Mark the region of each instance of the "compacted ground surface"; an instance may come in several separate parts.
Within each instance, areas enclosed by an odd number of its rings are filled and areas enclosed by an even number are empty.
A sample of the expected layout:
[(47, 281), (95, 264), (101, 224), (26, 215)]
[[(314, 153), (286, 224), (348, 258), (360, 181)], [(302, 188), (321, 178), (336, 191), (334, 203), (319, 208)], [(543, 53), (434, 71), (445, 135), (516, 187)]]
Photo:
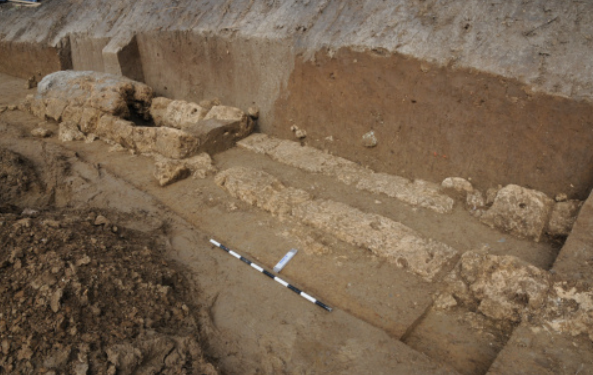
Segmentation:
[[(430, 282), (366, 250), (288, 217), (278, 217), (225, 193), (211, 176), (183, 180), (162, 188), (153, 176), (154, 159), (112, 147), (102, 142), (61, 142), (57, 139), (58, 125), (47, 121), (41, 125), (54, 133), (46, 139), (30, 136), (41, 121), (26, 112), (10, 109), (0, 114), (0, 239), (0, 299), (0, 374), (128, 374), (168, 373), (281, 374), (486, 374), (518, 325), (492, 320), (466, 305), (445, 311), (433, 308), (433, 299), (443, 288), (443, 276), (454, 268), (454, 261)], [(552, 266), (563, 241), (546, 237), (537, 243), (500, 232), (479, 222), (458, 202), (450, 215), (404, 204), (398, 200), (358, 190), (323, 175), (305, 172), (237, 147), (212, 156), (214, 166), (219, 172), (234, 167), (251, 167), (277, 177), (283, 184), (304, 190), (314, 197), (342, 202), (359, 210), (401, 222), (421, 235), (456, 249), (460, 254), (477, 249), (495, 255), (512, 255), (544, 271)], [(209, 244), (212, 237), (269, 270), (292, 247), (300, 251), (279, 275), (335, 309), (330, 314)], [(0, 106), (19, 104), (32, 90), (25, 89), (25, 81), (0, 74)], [(517, 369), (531, 374), (529, 365), (517, 363)], [(591, 373), (584, 364), (580, 374)]]

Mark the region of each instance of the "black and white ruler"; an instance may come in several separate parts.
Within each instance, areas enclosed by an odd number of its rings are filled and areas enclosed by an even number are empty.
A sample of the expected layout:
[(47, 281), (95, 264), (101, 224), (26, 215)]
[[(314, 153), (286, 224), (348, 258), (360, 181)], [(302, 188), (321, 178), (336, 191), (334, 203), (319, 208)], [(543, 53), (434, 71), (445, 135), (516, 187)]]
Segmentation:
[(232, 250), (218, 242), (210, 238), (210, 242), (214, 245), (222, 249), (234, 257), (240, 260), (249, 265), (260, 272), (276, 281), (311, 302), (321, 307), (330, 312), (332, 311), (332, 308), (320, 301), (283, 280), (244, 257)]

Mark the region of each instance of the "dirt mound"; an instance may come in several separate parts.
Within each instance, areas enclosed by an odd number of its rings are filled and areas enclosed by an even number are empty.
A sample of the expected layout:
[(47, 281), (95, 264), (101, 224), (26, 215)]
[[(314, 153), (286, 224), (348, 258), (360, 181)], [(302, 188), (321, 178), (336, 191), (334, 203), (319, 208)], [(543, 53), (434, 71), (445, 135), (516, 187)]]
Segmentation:
[[(26, 216), (9, 213), (0, 214), (0, 294), (0, 374), (122, 374), (152, 373), (169, 374), (216, 374), (215, 368), (204, 360), (198, 338), (198, 327), (188, 300), (189, 284), (162, 257), (156, 238), (115, 226), (104, 216), (88, 211), (39, 212), (26, 209)], [(32, 182), (26, 173), (18, 172), (20, 187)]]
[(11, 202), (23, 196), (32, 189), (39, 187), (39, 181), (32, 165), (30, 162), (16, 153), (5, 149), (0, 149), (0, 204)]

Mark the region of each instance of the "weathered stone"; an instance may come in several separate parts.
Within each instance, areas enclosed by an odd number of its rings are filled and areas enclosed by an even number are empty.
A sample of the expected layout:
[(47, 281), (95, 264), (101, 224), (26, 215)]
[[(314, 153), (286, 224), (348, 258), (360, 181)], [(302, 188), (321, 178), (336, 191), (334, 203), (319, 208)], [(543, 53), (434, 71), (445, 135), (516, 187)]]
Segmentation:
[(151, 88), (144, 84), (130, 80), (124, 77), (104, 73), (94, 72), (68, 71), (59, 71), (45, 76), (38, 85), (37, 98), (50, 99), (57, 99), (73, 106), (90, 107), (111, 115), (126, 117), (130, 115), (129, 106), (133, 107), (141, 115), (147, 112), (153, 95)]
[(103, 115), (99, 121), (96, 128), (96, 135), (100, 137), (119, 144), (124, 147), (134, 149), (135, 147), (132, 135), (134, 131), (134, 123), (109, 115)]
[(64, 110), (62, 114), (62, 121), (70, 121), (80, 125), (83, 109), (80, 107), (68, 105)]
[(182, 163), (178, 161), (163, 161), (155, 163), (155, 171), (154, 175), (158, 182), (161, 187), (163, 187), (185, 178), (189, 177), (190, 173), (189, 168)]
[(206, 153), (201, 153), (201, 154), (182, 160), (184, 164), (190, 171), (193, 177), (200, 178), (204, 178), (215, 173), (216, 173), (216, 168), (212, 164), (212, 160), (210, 156)]
[(365, 213), (342, 203), (320, 200), (301, 203), (293, 209), (293, 215), (308, 224), (325, 231), (348, 243), (369, 249), (378, 256), (384, 257), (400, 267), (404, 267), (428, 280), (432, 280), (458, 254), (455, 250), (444, 244), (428, 239), (422, 238), (419, 234), (402, 224), (379, 215)]
[(145, 153), (149, 153), (155, 151), (155, 147), (157, 135), (157, 128), (153, 127), (147, 127), (133, 126), (130, 141), (130, 145), (134, 147), (138, 152)]
[(85, 133), (90, 133), (95, 132), (98, 123), (101, 116), (102, 116), (102, 112), (93, 108), (87, 107), (82, 109), (80, 121), (80, 129)]
[(156, 130), (156, 141), (154, 147), (154, 151), (166, 157), (180, 159), (190, 156), (196, 153), (200, 145), (201, 145), (199, 139), (181, 130), (165, 127), (158, 127)]
[(484, 207), (486, 204), (483, 194), (479, 191), (475, 190), (467, 193), (466, 200), (466, 206), (470, 209), (475, 210), (475, 209)]
[(28, 78), (26, 83), (25, 86), (26, 89), (29, 89), (37, 87), (37, 80), (35, 76), (33, 75)]
[(547, 305), (542, 317), (545, 325), (560, 333), (567, 333), (573, 336), (584, 334), (588, 335), (589, 339), (593, 341), (593, 293), (589, 288), (579, 290), (575, 287), (565, 282), (554, 283), (548, 298), (549, 302)]
[(45, 107), (46, 105), (45, 113), (47, 117), (54, 120), (59, 122), (62, 118), (62, 114), (68, 103), (67, 101), (56, 98), (49, 98), (45, 100)]
[(563, 193), (560, 193), (556, 195), (555, 200), (557, 202), (563, 202), (568, 200), (568, 199), (567, 195)]
[(470, 193), (474, 191), (472, 184), (467, 180), (463, 178), (459, 177), (449, 177), (444, 179), (441, 184), (442, 188), (455, 190), (456, 192), (465, 193)]
[(35, 116), (39, 118), (45, 119), (46, 106), (42, 98), (33, 98), (30, 103), (30, 107), (31, 113)]
[(376, 173), (344, 158), (338, 157), (308, 146), (302, 146), (297, 142), (281, 140), (261, 134), (254, 134), (245, 139), (238, 142), (239, 146), (254, 152), (266, 154), (276, 161), (313, 173), (320, 173), (336, 178), (347, 185), (354, 185), (358, 189), (395, 198), (413, 206), (424, 207), (440, 213), (447, 213), (452, 211), (454, 200), (442, 192), (440, 186), (423, 180), (410, 181), (402, 177), (381, 173)]
[(30, 133), (30, 134), (35, 137), (44, 138), (49, 137), (52, 135), (52, 131), (48, 129), (39, 127), (32, 129)]
[(208, 112), (207, 108), (203, 108), (197, 104), (180, 100), (172, 100), (160, 97), (153, 99), (150, 112), (156, 125), (172, 127), (180, 129), (184, 129), (195, 125), (205, 117)]
[(381, 193), (399, 200), (411, 205), (430, 209), (439, 213), (446, 213), (451, 212), (454, 204), (454, 200), (441, 192), (440, 187), (436, 184), (421, 180), (416, 180), (413, 182), (401, 177), (382, 173), (372, 173), (361, 179), (356, 186), (358, 189), (369, 191), (375, 193)]
[(521, 321), (525, 315), (544, 307), (546, 302), (547, 293), (551, 285), (550, 277), (548, 273), (513, 256), (499, 256), (470, 251), (463, 254), (455, 269), (445, 278), (448, 292), (467, 306), (477, 306), (477, 309), (485, 315), (493, 319), (517, 322)]
[(486, 204), (489, 205), (493, 204), (495, 200), (499, 190), (502, 188), (500, 187), (496, 187), (498, 188), (488, 188), (486, 192)]
[(578, 215), (579, 210), (583, 203), (582, 201), (574, 200), (570, 200), (566, 201), (559, 201), (553, 205), (548, 224), (547, 233), (553, 236), (567, 236), (571, 231), (574, 223)]
[(348, 243), (369, 249), (374, 253), (429, 280), (435, 277), (457, 254), (455, 250), (442, 243), (423, 238), (413, 230), (399, 223), (379, 215), (365, 213), (342, 203), (325, 200), (312, 200), (307, 192), (297, 189), (287, 188), (276, 178), (260, 170), (239, 167), (229, 169), (218, 174), (215, 178), (215, 182), (237, 198), (273, 213), (281, 215), (290, 214), (307, 224), (325, 231)]
[(64, 142), (77, 141), (84, 141), (86, 137), (78, 128), (75, 122), (66, 121), (59, 124), (59, 134), (58, 134), (60, 141)]
[(521, 237), (526, 237), (534, 240), (538, 242), (548, 222), (549, 217), (554, 201), (541, 192), (525, 188), (515, 185), (508, 185), (500, 190), (497, 195), (492, 207), (481, 216), (480, 220), (488, 225)]
[(370, 132), (364, 134), (362, 137), (362, 144), (364, 147), (371, 148), (376, 146), (378, 142), (376, 137), (374, 131), (368, 131)]

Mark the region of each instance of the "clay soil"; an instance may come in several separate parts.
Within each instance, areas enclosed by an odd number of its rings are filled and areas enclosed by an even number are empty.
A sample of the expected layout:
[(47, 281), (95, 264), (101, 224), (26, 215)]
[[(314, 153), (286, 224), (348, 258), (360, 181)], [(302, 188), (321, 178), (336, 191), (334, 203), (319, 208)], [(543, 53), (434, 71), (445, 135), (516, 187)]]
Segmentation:
[[(122, 374), (143, 373), (304, 374), (485, 374), (515, 327), (497, 325), (472, 311), (455, 310), (444, 315), (431, 309), (432, 294), (439, 290), (439, 282), (429, 283), (361, 249), (294, 222), (278, 220), (267, 213), (232, 198), (214, 184), (213, 179), (188, 179), (161, 189), (152, 175), (154, 160), (125, 152), (109, 152), (109, 146), (99, 141), (60, 143), (55, 136), (45, 139), (30, 137), (30, 132), (40, 121), (25, 112), (8, 110), (0, 115), (1, 182), (0, 239), (0, 333), (1, 339), (0, 374)], [(451, 215), (443, 216), (407, 206), (395, 200), (353, 190), (330, 179), (291, 168), (237, 148), (213, 156), (216, 169), (247, 165), (275, 174), (287, 185), (304, 189), (316, 197), (332, 199), (400, 221), (426, 236), (445, 243), (462, 252), (487, 247), (492, 253), (514, 255), (545, 270), (552, 265), (561, 243), (546, 239), (539, 243), (518, 239), (480, 224), (459, 203)], [(213, 237), (270, 270), (288, 249), (295, 247), (300, 251), (282, 273), (283, 277), (335, 308), (331, 314), (299, 297), (207, 243)], [(29, 93), (22, 80), (0, 74), (0, 106), (19, 103)], [(47, 128), (57, 134), (57, 124), (42, 123)]]

